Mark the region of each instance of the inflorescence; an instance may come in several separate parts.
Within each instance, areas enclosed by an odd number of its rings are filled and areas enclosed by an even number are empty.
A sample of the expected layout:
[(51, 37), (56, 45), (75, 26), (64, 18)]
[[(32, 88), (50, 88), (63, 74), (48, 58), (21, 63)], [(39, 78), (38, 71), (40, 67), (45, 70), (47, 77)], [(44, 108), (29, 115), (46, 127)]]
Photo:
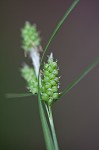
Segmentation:
[(41, 92), (41, 96), (42, 100), (49, 103), (49, 106), (54, 100), (58, 99), (58, 98), (59, 92), (58, 94), (59, 80), (58, 73), (57, 62), (53, 61), (53, 57), (52, 52), (48, 59), (48, 62), (44, 64), (43, 76), (42, 85)]
[(22, 40), (22, 46), (25, 51), (29, 51), (32, 47), (38, 47), (40, 45), (41, 39), (39, 36), (39, 32), (37, 30), (36, 25), (32, 25), (28, 22), (26, 22), (23, 29), (22, 30), (22, 36), (21, 34), (22, 38), (23, 42)]
[[(23, 68), (21, 70), (22, 76), (27, 82), (27, 87), (31, 93), (36, 94), (38, 93), (38, 72), (40, 65), (40, 58), (39, 49), (41, 40), (38, 32), (35, 25), (32, 25), (28, 22), (26, 22), (24, 28), (22, 30), (22, 38), (23, 42), (21, 43), (23, 44), (22, 47), (23, 48), (25, 52), (30, 52), (30, 57), (32, 60), (34, 68), (32, 66), (31, 68), (27, 65), (23, 66)], [(58, 88), (59, 88), (59, 84), (58, 69), (57, 61), (54, 61), (53, 55), (51, 52), (51, 54), (48, 58), (47, 64), (46, 62), (44, 65), (44, 67), (42, 75), (42, 77), (40, 73), (40, 88), (41, 100), (45, 102), (49, 105), (51, 105), (57, 98), (58, 100), (59, 95)], [(37, 60), (37, 64), (36, 62)]]

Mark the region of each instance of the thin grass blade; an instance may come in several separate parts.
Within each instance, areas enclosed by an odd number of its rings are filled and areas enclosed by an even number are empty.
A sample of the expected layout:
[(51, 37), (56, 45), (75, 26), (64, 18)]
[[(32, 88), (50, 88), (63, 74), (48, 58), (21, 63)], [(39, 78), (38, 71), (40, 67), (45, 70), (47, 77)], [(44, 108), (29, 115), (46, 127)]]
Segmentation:
[(8, 93), (4, 95), (6, 96), (4, 97), (9, 98), (19, 98), (32, 96), (34, 95), (31, 93)]
[(99, 64), (99, 57), (97, 57), (95, 61), (87, 68), (79, 75), (77, 79), (67, 86), (67, 87), (60, 95), (60, 96), (58, 100), (63, 96), (66, 94), (75, 86), (89, 73), (95, 66)]
[(42, 62), (45, 54), (49, 46), (53, 40), (60, 28), (69, 15), (78, 3), (80, 1), (78, 0), (74, 0), (74, 1), (67, 11), (66, 12), (56, 27), (51, 36), (49, 39), (48, 43), (47, 44), (44, 49), (41, 60), (41, 64), (42, 66)]

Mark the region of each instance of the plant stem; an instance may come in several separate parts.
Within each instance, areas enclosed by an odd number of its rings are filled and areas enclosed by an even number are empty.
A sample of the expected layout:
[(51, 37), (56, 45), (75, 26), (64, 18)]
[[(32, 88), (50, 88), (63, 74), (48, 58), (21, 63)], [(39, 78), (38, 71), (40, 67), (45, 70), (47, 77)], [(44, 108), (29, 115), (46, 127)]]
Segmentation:
[(55, 131), (54, 123), (53, 118), (51, 106), (47, 107), (49, 108), (49, 121), (51, 129), (53, 140), (55, 148), (55, 150), (59, 150), (59, 148), (57, 138)]
[(42, 127), (44, 136), (46, 147), (47, 150), (54, 150), (54, 146), (50, 131), (49, 127), (48, 126), (48, 125), (44, 111), (42, 103), (40, 97), (40, 92), (38, 95), (38, 102), (40, 114), (40, 116)]

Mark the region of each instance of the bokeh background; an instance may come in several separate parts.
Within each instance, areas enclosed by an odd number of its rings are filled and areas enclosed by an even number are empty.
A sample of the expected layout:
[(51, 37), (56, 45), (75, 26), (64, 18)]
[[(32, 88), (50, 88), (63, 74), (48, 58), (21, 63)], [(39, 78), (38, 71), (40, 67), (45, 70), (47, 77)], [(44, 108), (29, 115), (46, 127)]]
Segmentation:
[[(21, 77), (19, 69), (24, 61), (28, 61), (24, 57), (23, 51), (21, 48), (21, 38), (20, 31), (23, 26), (25, 21), (29, 21), (34, 24), (36, 23), (39, 31), (41, 32), (42, 44), (43, 48), (45, 46), (51, 34), (59, 21), (74, 0), (41, 0), (16, 0), (18, 1), (9, 0), (5, 1), (1, 0), (0, 3), (0, 71), (0, 150), (45, 150), (45, 146), (42, 131), (38, 107), (37, 98), (35, 97), (8, 99), (5, 98), (5, 93), (18, 93), (27, 92), (25, 81)], [(99, 150), (99, 65), (98, 65), (75, 87), (72, 90), (53, 106), (53, 110), (56, 132), (58, 137), (59, 145), (61, 150)], [(55, 57), (58, 61), (59, 66), (60, 70), (59, 70), (61, 78), (61, 89), (63, 89), (81, 73), (99, 54), (99, 0), (80, 0), (80, 2), (73, 11), (68, 18), (57, 35), (47, 52), (47, 56), (52, 50)], [(29, 59), (28, 62), (31, 63)]]

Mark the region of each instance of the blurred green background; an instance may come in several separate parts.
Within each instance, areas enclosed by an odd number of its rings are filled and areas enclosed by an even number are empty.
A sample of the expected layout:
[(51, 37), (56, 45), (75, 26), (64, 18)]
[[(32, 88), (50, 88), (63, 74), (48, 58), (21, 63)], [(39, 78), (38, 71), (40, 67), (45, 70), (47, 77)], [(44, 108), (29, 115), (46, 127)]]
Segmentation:
[[(36, 22), (38, 29), (41, 33), (42, 43), (43, 48), (48, 40), (53, 30), (56, 26), (58, 22), (64, 14), (69, 7), (73, 1), (71, 0), (56, 0), (52, 1), (48, 0), (25, 0), (15, 1), (11, 0), (5, 1), (1, 0), (0, 3), (0, 71), (0, 150), (45, 150), (45, 146), (42, 131), (37, 102), (37, 98), (35, 97), (8, 99), (5, 98), (5, 93), (16, 93), (27, 92), (25, 81), (21, 77), (19, 69), (25, 61), (29, 62), (30, 60), (27, 61), (24, 57), (23, 51), (21, 48), (21, 38), (20, 31), (23, 26), (25, 21), (29, 21), (34, 24)], [(99, 150), (99, 64), (94, 70), (89, 73), (82, 81), (65, 96), (53, 106), (54, 120), (60, 148), (62, 150)], [(80, 0), (80, 2), (68, 18), (57, 35), (47, 52), (47, 56), (52, 50), (54, 53), (54, 57), (58, 60), (60, 76), (61, 76), (60, 83), (61, 89), (63, 89), (81, 73), (99, 54), (99, 0)]]

